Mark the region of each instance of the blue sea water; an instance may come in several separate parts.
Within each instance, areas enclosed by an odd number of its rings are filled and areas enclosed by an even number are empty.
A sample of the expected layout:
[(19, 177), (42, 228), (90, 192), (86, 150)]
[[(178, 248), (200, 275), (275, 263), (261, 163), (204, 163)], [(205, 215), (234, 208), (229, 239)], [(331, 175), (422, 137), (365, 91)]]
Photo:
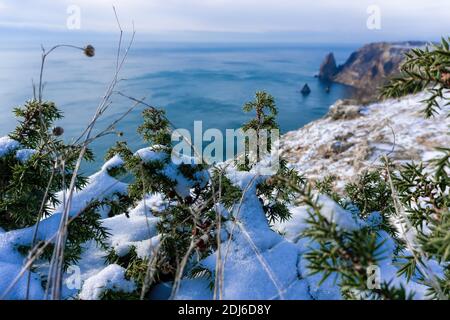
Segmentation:
[[(266, 90), (274, 96), (279, 110), (278, 119), (282, 132), (296, 129), (324, 115), (335, 100), (351, 95), (351, 89), (342, 85), (333, 84), (329, 93), (324, 89), (328, 86), (314, 77), (325, 55), (332, 50), (341, 64), (358, 45), (256, 44), (212, 44), (162, 43), (140, 42), (133, 45), (124, 66), (118, 90), (128, 95), (141, 99), (152, 105), (164, 108), (171, 121), (179, 128), (192, 129), (194, 121), (203, 121), (203, 129), (216, 128), (222, 130), (239, 128), (251, 115), (242, 112), (242, 105), (253, 98), (255, 91)], [(49, 56), (44, 75), (45, 83), (44, 99), (55, 101), (66, 117), (57, 124), (65, 129), (65, 138), (69, 141), (80, 134), (91, 118), (113, 75), (116, 61), (116, 42), (92, 43), (96, 48), (96, 56), (88, 59), (80, 52), (63, 48)], [(36, 83), (39, 73), (41, 48), (37, 43), (16, 43), (0, 43), (0, 136), (7, 134), (17, 125), (11, 109), (32, 97), (32, 78)], [(116, 127), (118, 131), (123, 131), (124, 136), (108, 135), (95, 142), (92, 146), (96, 154), (96, 162), (82, 166), (85, 173), (91, 173), (100, 167), (106, 150), (118, 139), (126, 140), (134, 150), (145, 145), (135, 131), (142, 120), (141, 112), (144, 107), (138, 107)], [(101, 130), (133, 104), (121, 96), (115, 96), (111, 107), (98, 123), (95, 130)], [(306, 82), (313, 91), (306, 97), (299, 92)]]

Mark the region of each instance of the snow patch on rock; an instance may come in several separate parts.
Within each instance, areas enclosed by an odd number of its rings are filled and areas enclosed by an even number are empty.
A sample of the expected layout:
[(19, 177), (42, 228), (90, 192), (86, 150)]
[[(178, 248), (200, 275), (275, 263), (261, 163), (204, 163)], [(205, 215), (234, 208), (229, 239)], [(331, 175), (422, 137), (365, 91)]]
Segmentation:
[[(354, 177), (364, 169), (379, 164), (380, 158), (384, 155), (388, 155), (395, 160), (400, 161), (422, 160), (427, 161), (438, 155), (435, 148), (450, 145), (450, 135), (446, 134), (450, 125), (450, 118), (446, 116), (450, 110), (450, 106), (444, 106), (445, 102), (440, 101), (442, 109), (434, 118), (426, 119), (422, 111), (425, 105), (422, 101), (428, 97), (428, 93), (424, 92), (399, 99), (395, 99), (378, 102), (365, 106), (358, 106), (361, 111), (361, 116), (334, 120), (330, 115), (311, 123), (298, 130), (286, 133), (281, 139), (280, 148), (283, 155), (293, 167), (310, 179), (319, 179), (331, 175), (337, 175), (337, 187), (342, 188), (345, 182), (351, 181)], [(352, 109), (356, 106), (346, 106)], [(339, 149), (335, 146), (339, 143)]]
[(35, 150), (31, 149), (21, 149), (16, 152), (16, 157), (19, 161), (23, 163), (28, 161), (36, 152)]
[(5, 137), (0, 137), (0, 157), (1, 157), (16, 149), (20, 147), (20, 143), (12, 139), (7, 136), (3, 136)]
[(114, 264), (111, 264), (97, 274), (87, 279), (84, 283), (79, 295), (79, 298), (83, 300), (96, 300), (100, 299), (103, 293), (108, 290), (119, 292), (131, 293), (137, 288), (134, 282), (126, 279), (125, 274), (126, 270), (118, 265)]

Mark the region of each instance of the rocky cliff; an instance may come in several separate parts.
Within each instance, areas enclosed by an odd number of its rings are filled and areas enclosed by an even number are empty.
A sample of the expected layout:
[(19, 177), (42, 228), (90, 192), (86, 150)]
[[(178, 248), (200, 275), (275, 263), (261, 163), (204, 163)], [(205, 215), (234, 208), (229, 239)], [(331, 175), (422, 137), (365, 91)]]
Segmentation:
[(413, 48), (423, 46), (427, 43), (421, 42), (413, 41), (407, 42), (389, 43), (385, 42), (369, 44), (352, 53), (346, 62), (336, 68), (333, 54), (328, 54), (321, 66), (319, 74), (319, 78), (348, 85), (362, 90), (372, 91), (381, 86), (387, 81), (387, 79), (398, 74), (400, 66), (404, 59), (404, 54)]
[(446, 116), (450, 110), (450, 106), (444, 106), (442, 101), (443, 110), (433, 118), (425, 119), (422, 112), (424, 105), (422, 101), (427, 97), (428, 93), (422, 93), (397, 100), (389, 100), (375, 103), (365, 106), (350, 104), (340, 101), (331, 106), (328, 115), (323, 118), (313, 122), (298, 130), (287, 133), (282, 137), (281, 144), (282, 153), (291, 165), (308, 178), (313, 179), (321, 179), (330, 175), (337, 175), (338, 188), (355, 178), (362, 170), (373, 167), (379, 163), (380, 158), (384, 155), (401, 162), (415, 160), (429, 160), (437, 155), (435, 147), (450, 146), (450, 136), (446, 134), (450, 125), (450, 118)]

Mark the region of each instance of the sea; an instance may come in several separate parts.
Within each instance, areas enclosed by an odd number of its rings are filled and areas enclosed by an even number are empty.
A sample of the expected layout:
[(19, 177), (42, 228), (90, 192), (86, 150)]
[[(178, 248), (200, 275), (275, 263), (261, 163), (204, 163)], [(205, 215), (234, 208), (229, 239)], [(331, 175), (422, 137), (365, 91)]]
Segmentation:
[[(277, 118), (282, 133), (299, 128), (325, 115), (329, 107), (338, 99), (351, 97), (352, 89), (344, 85), (323, 83), (316, 78), (320, 65), (327, 53), (333, 52), (338, 63), (343, 63), (359, 45), (288, 43), (181, 43), (135, 42), (129, 50), (120, 75), (116, 91), (144, 101), (150, 105), (164, 109), (175, 127), (192, 130), (194, 121), (202, 121), (203, 130), (214, 128), (224, 131), (228, 129), (236, 129), (253, 116), (242, 111), (244, 103), (252, 100), (256, 91), (264, 90), (274, 96), (279, 112)], [(81, 50), (60, 47), (47, 57), (43, 75), (45, 84), (44, 99), (55, 102), (65, 117), (56, 124), (64, 129), (64, 140), (71, 141), (78, 137), (93, 116), (113, 76), (116, 65), (118, 43), (111, 41), (91, 42), (97, 53), (91, 58), (85, 56)], [(33, 83), (38, 83), (42, 49), (37, 41), (0, 43), (0, 136), (8, 134), (18, 124), (11, 110), (33, 97)], [(147, 145), (135, 131), (142, 122), (142, 112), (145, 106), (138, 106), (117, 125), (114, 131), (123, 132), (123, 136), (113, 133), (96, 140), (91, 146), (96, 156), (95, 162), (83, 164), (83, 173), (90, 174), (101, 168), (105, 153), (115, 141), (126, 140), (134, 151)], [(134, 102), (115, 93), (112, 98), (112, 104), (96, 124), (95, 132), (100, 132), (132, 106)], [(306, 83), (312, 90), (306, 97), (299, 92)], [(126, 46), (125, 41), (122, 46), (122, 55)], [(46, 43), (47, 50), (52, 46)]]

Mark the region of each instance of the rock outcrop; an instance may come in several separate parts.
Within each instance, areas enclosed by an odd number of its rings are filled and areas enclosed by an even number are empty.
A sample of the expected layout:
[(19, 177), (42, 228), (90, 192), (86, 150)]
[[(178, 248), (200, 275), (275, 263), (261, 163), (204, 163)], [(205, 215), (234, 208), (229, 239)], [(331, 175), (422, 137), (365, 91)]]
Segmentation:
[(324, 80), (328, 80), (368, 91), (372, 91), (381, 86), (390, 78), (399, 73), (400, 64), (404, 61), (404, 54), (413, 48), (425, 46), (424, 42), (413, 41), (407, 42), (389, 43), (385, 42), (368, 44), (356, 51), (352, 53), (346, 62), (335, 69), (333, 67), (334, 56), (328, 54), (321, 66), (319, 77)]
[(329, 53), (325, 58), (323, 62), (320, 67), (320, 70), (318, 75), (319, 79), (323, 80), (324, 81), (331, 81), (338, 71), (338, 69), (335, 58), (333, 53)]
[(305, 95), (309, 95), (311, 92), (311, 90), (308, 84), (305, 84), (301, 91), (302, 94)]
[(348, 120), (354, 119), (362, 115), (361, 113), (362, 107), (356, 104), (352, 104), (350, 100), (339, 100), (335, 102), (335, 104), (330, 107), (326, 117), (328, 117), (332, 118), (334, 120), (339, 120), (343, 119)]
[(297, 169), (309, 179), (318, 180), (330, 175), (336, 175), (338, 189), (343, 187), (345, 182), (352, 181), (357, 174), (368, 168), (373, 168), (380, 163), (380, 158), (384, 155), (388, 155), (392, 159), (402, 162), (411, 161), (426, 161), (441, 155), (435, 148), (450, 145), (450, 136), (446, 134), (450, 125), (450, 118), (446, 116), (450, 110), (450, 106), (444, 106), (445, 102), (438, 101), (443, 108), (434, 118), (425, 119), (422, 111), (425, 105), (422, 101), (428, 97), (427, 92), (398, 99), (382, 101), (365, 106), (343, 101), (339, 101), (331, 107), (327, 116), (313, 122), (298, 130), (287, 133), (281, 139), (280, 148), (284, 157), (292, 167)]

